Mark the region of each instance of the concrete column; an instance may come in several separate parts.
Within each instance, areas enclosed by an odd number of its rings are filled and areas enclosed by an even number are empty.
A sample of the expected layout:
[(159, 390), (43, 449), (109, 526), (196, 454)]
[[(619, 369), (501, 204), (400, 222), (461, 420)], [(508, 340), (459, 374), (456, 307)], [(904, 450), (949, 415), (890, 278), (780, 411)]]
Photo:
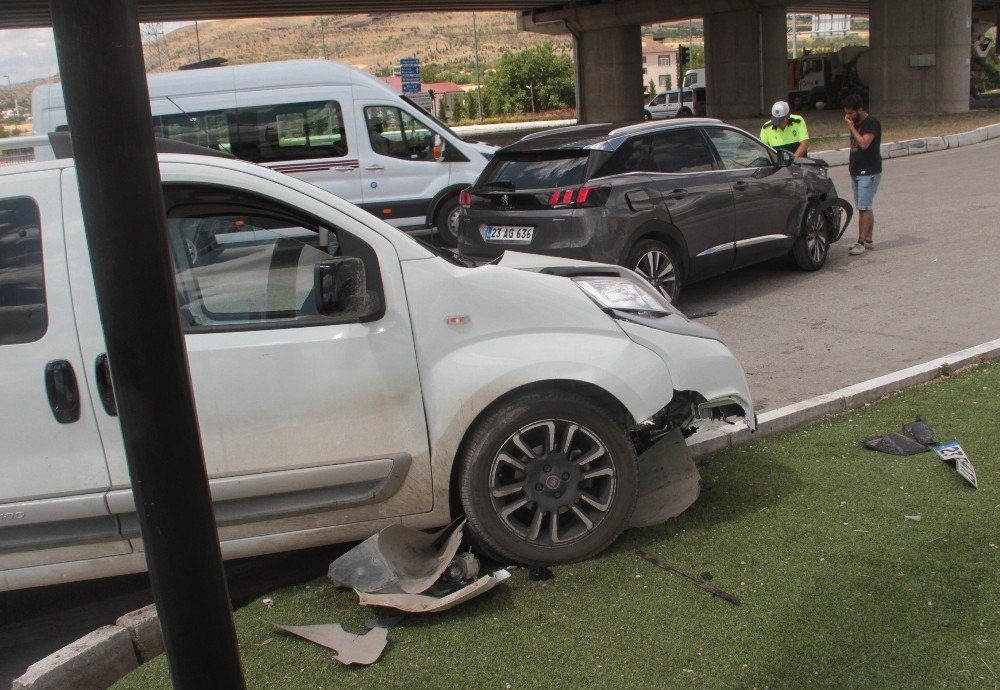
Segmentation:
[(969, 89), (971, 22), (971, 0), (870, 0), (870, 17), (870, 96), (872, 112), (879, 114), (942, 113), (966, 112), (969, 108)]
[(579, 32), (576, 37), (575, 46), (577, 108), (581, 124), (613, 122), (635, 122), (643, 119), (643, 80), (641, 58), (641, 27), (637, 25), (627, 25)]
[(773, 101), (787, 98), (787, 60), (786, 15), (784, 6), (765, 7), (760, 10), (740, 10), (704, 16), (706, 63), (706, 84), (709, 116), (725, 118), (758, 116), (768, 112)]

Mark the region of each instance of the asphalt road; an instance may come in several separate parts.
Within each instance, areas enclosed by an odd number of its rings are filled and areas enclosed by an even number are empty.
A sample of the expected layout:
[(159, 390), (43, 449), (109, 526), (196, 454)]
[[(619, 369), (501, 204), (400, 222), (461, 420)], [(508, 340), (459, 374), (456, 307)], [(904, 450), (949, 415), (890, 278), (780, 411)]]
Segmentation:
[[(777, 261), (742, 270), (686, 287), (679, 306), (688, 314), (717, 310), (718, 314), (700, 321), (717, 329), (746, 369), (757, 410), (770, 409), (843, 387), (1000, 337), (1000, 190), (996, 178), (1000, 167), (1000, 139), (976, 146), (885, 161), (883, 178), (875, 203), (874, 250), (856, 258), (848, 255), (848, 246), (857, 239), (856, 219), (832, 249), (826, 266), (817, 273), (799, 273)], [(830, 169), (839, 193), (853, 202), (846, 166)]]

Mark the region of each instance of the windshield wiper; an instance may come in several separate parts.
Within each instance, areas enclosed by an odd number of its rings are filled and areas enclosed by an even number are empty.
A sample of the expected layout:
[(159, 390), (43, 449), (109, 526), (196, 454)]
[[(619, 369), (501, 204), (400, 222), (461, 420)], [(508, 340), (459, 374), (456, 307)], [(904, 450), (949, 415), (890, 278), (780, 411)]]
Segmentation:
[(470, 268), (475, 268), (485, 263), (463, 255), (457, 252), (438, 246), (419, 237), (413, 237), (417, 242), (438, 256), (450, 262), (463, 267)]

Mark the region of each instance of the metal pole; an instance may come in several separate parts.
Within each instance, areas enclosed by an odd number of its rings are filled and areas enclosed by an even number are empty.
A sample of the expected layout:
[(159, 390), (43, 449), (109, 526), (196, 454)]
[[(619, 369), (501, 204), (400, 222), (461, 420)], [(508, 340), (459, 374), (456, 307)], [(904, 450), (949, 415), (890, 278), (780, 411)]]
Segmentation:
[(10, 91), (13, 105), (13, 109), (16, 117), (19, 113), (19, 107), (17, 102), (15, 90), (13, 88), (10, 76), (8, 75), (4, 75), (8, 82), (8, 86)]
[(795, 59), (797, 58), (797, 40), (798, 28), (797, 24), (798, 14), (796, 13), (792, 13), (792, 58)]
[(478, 48), (478, 39), (476, 19), (476, 14), (474, 11), (472, 14), (474, 38), (474, 48), (476, 71), (476, 77), (478, 104), (478, 119), (481, 123), (483, 120), (483, 112), (481, 88), (480, 67)]
[[(76, 167), (76, 173), (100, 316), (109, 359), (136, 509), (174, 688), (245, 688), (204, 463), (170, 259), (161, 183), (157, 162), (135, 0), (50, 0), (52, 22)], [(111, 79), (117, 86), (112, 92), (105, 88)]]
[(323, 51), (323, 55), (324, 59), (328, 59), (328, 54), (326, 41), (325, 24), (325, 17), (320, 17), (321, 36)]
[(199, 63), (202, 59), (202, 56), (200, 44), (200, 37), (198, 21), (196, 19), (194, 22), (196, 36), (197, 52)]

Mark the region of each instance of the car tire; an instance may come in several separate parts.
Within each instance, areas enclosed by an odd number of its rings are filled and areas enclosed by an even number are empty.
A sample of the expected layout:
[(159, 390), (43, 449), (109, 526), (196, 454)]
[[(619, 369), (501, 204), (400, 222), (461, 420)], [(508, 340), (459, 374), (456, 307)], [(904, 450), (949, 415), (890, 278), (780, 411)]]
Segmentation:
[(606, 410), (585, 397), (567, 391), (547, 390), (523, 394), (499, 405), (479, 421), (467, 439), (459, 458), (459, 492), (473, 541), (482, 554), (499, 561), (527, 565), (543, 565), (569, 563), (592, 557), (609, 546), (625, 528), (635, 507), (638, 488), (638, 461), (622, 422), (613, 420)]
[(645, 121), (649, 121), (653, 119), (653, 117), (650, 111), (646, 110), (644, 112), (644, 119)]
[(831, 232), (829, 215), (814, 212), (818, 205), (811, 204), (807, 207), (803, 220), (801, 233), (794, 244), (791, 251), (791, 258), (798, 269), (805, 271), (817, 271), (825, 264), (829, 251)]
[(670, 299), (672, 303), (676, 303), (681, 293), (681, 279), (680, 266), (674, 251), (664, 243), (654, 240), (643, 240), (635, 245), (629, 253), (624, 266), (636, 272), (645, 279), (662, 295)]
[(459, 233), (458, 218), (461, 208), (458, 195), (453, 195), (443, 200), (438, 207), (435, 218), (435, 226), (437, 234), (441, 242), (447, 246), (452, 247), (457, 246)]
[(687, 118), (692, 116), (692, 111), (686, 107), (680, 109), (675, 117), (682, 118)]

